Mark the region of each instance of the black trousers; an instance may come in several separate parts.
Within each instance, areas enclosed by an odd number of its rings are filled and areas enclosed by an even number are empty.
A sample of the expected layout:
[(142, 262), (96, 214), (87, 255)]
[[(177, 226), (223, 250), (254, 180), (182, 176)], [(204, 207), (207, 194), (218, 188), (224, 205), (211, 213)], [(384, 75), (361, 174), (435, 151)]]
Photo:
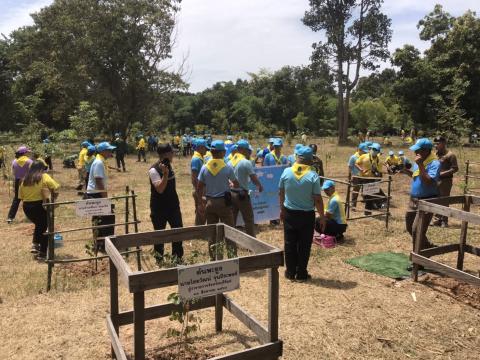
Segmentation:
[(125, 159), (124, 161), (125, 154), (118, 154), (117, 152), (116, 157), (116, 161), (117, 167), (119, 170), (121, 166), (124, 172), (125, 170)]
[(331, 219), (330, 218), (327, 222), (324, 232), (325, 235), (335, 236), (335, 237), (339, 235), (343, 235), (347, 228), (347, 224), (338, 224), (335, 220)]
[(138, 162), (142, 161), (141, 160), (142, 157), (145, 163), (146, 161), (146, 156), (145, 149), (138, 149)]
[[(150, 215), (154, 230), (164, 230), (168, 222), (170, 228), (179, 228), (183, 227), (183, 223), (180, 208), (176, 208), (172, 209), (163, 209), (160, 211), (157, 209), (151, 209), (151, 215)], [(175, 256), (180, 259), (183, 257), (184, 252), (182, 242), (172, 242), (172, 256)], [(158, 244), (154, 245), (154, 251), (163, 256), (164, 254), (164, 244)]]
[(14, 186), (14, 197), (12, 200), (11, 206), (8, 213), (8, 219), (15, 219), (19, 206), (21, 200), (18, 197), (19, 187), (21, 183), (22, 180), (18, 179), (15, 179)]
[(23, 208), (24, 212), (27, 218), (34, 223), (35, 227), (33, 237), (33, 243), (40, 245), (40, 252), (46, 253), (48, 242), (48, 236), (43, 234), (47, 229), (47, 213), (42, 205), (42, 201), (35, 201), (33, 202), (23, 202)]
[(296, 276), (299, 278), (305, 278), (308, 274), (307, 269), (313, 237), (315, 222), (315, 211), (299, 211), (286, 209), (285, 213), (284, 228), (284, 240), (286, 272), (289, 276)]
[(45, 161), (47, 165), (49, 170), (53, 170), (53, 165), (51, 156), (46, 156), (45, 159)]
[[(96, 226), (107, 225), (115, 224), (115, 215), (105, 215), (101, 216), (92, 216), (92, 226)], [(93, 232), (97, 231), (97, 238), (101, 237), (105, 237), (109, 236), (114, 235), (115, 226), (110, 227), (101, 228), (97, 229), (93, 229)], [(94, 193), (90, 194), (86, 193), (84, 197), (86, 199), (100, 198), (102, 197), (100, 193)], [(104, 240), (102, 239), (99, 243), (99, 248), (104, 250)], [(112, 213), (113, 211), (113, 205), (112, 203)]]

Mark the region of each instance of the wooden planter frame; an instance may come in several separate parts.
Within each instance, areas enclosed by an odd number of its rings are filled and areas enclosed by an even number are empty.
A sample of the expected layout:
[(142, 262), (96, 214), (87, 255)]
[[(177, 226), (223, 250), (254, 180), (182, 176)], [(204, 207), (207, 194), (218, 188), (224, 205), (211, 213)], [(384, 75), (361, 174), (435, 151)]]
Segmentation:
[[(267, 328), (248, 313), (226, 294), (219, 294), (203, 298), (191, 304), (190, 310), (198, 310), (215, 306), (215, 325), (217, 333), (222, 331), (223, 308), (226, 309), (255, 334), (262, 345), (234, 353), (213, 358), (210, 360), (247, 360), (251, 359), (276, 360), (282, 355), (282, 341), (278, 339), (279, 293), (279, 280), (278, 267), (284, 264), (283, 251), (224, 224), (215, 224), (177, 229), (165, 230), (107, 237), (105, 241), (107, 253), (110, 257), (110, 313), (107, 317), (107, 328), (111, 339), (112, 357), (121, 360), (127, 360), (124, 348), (119, 339), (119, 328), (123, 325), (134, 324), (134, 360), (145, 360), (145, 321), (170, 316), (173, 311), (181, 311), (181, 306), (168, 303), (145, 308), (145, 291), (178, 284), (178, 269), (174, 268), (149, 271), (132, 271), (120, 253), (127, 248), (197, 239), (206, 239), (211, 244), (220, 244), (227, 240), (235, 243), (239, 247), (248, 249), (253, 255), (239, 257), (240, 274), (268, 268), (268, 323)], [(118, 291), (118, 278), (133, 295), (133, 310), (119, 312)], [(220, 261), (223, 257), (223, 251), (217, 251), (216, 259)]]
[[(444, 197), (418, 201), (419, 218), (419, 228), (426, 221), (425, 217), (427, 213), (439, 214), (451, 218), (462, 220), (460, 239), (459, 244), (450, 244), (426, 249), (422, 242), (422, 238), (420, 232), (418, 232), (415, 240), (414, 249), (411, 253), (411, 259), (413, 264), (412, 277), (414, 281), (418, 281), (418, 271), (420, 265), (439, 272), (440, 273), (476, 286), (480, 286), (480, 277), (478, 277), (463, 271), (464, 257), (466, 252), (480, 257), (480, 248), (466, 244), (468, 225), (470, 223), (480, 225), (480, 215), (470, 213), (470, 205), (480, 205), (480, 197), (471, 195), (462, 195), (458, 196)], [(458, 252), (457, 265), (457, 269), (430, 259), (431, 256), (445, 254), (451, 252)], [(447, 207), (453, 204), (462, 204), (462, 210)]]

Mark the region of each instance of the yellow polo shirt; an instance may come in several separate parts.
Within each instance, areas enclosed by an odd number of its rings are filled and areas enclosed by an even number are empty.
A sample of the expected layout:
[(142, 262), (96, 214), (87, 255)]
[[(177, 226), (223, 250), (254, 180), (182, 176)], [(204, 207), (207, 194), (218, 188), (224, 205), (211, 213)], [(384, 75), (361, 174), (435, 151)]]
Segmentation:
[(366, 174), (361, 172), (357, 175), (359, 176), (366, 177), (374, 177), (374, 174), (372, 170), (374, 168), (376, 168), (378, 172), (381, 172), (382, 168), (381, 170), (380, 155), (375, 158), (372, 157), (371, 154), (367, 153), (362, 155), (357, 159), (355, 164), (359, 165), (362, 169), (367, 170)]
[(50, 190), (56, 190), (61, 186), (47, 174), (43, 173), (41, 180), (37, 183), (33, 185), (29, 186), (24, 186), (23, 181), (19, 189), (19, 198), (26, 202), (30, 202), (39, 201), (43, 200), (42, 191), (43, 189)]
[(85, 164), (85, 156), (87, 155), (88, 151), (88, 149), (83, 147), (79, 153), (78, 162), (78, 166), (83, 168)]

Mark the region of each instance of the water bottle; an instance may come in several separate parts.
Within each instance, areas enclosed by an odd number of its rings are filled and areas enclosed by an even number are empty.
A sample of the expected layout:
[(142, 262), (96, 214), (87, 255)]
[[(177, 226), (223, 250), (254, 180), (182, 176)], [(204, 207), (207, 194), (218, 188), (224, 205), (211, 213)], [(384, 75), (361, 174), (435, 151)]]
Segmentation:
[(63, 247), (63, 236), (61, 234), (57, 233), (55, 233), (54, 236), (54, 248), (59, 248)]

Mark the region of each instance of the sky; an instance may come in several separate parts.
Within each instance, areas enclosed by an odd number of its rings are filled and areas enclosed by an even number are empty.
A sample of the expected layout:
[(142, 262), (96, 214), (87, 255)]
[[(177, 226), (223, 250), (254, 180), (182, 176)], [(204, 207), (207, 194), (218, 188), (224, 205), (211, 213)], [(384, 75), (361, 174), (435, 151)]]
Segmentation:
[[(307, 65), (312, 51), (311, 44), (321, 39), (321, 35), (313, 32), (301, 23), (301, 19), (309, 4), (309, 0), (183, 0), (178, 18), (176, 44), (173, 53), (172, 66), (177, 66), (185, 60), (186, 79), (190, 84), (190, 91), (195, 92), (200, 91), (219, 81), (234, 81), (238, 78), (249, 79), (248, 73), (257, 72), (263, 68), (275, 71), (285, 65)], [(385, 0), (383, 10), (392, 20), (393, 37), (389, 47), (391, 52), (407, 43), (423, 50), (430, 44), (419, 39), (416, 24), (439, 3), (454, 16), (460, 15), (469, 9), (480, 13), (480, 0)], [(0, 0), (0, 33), (7, 35), (13, 30), (19, 27), (32, 24), (29, 14), (51, 4), (53, 0)]]

